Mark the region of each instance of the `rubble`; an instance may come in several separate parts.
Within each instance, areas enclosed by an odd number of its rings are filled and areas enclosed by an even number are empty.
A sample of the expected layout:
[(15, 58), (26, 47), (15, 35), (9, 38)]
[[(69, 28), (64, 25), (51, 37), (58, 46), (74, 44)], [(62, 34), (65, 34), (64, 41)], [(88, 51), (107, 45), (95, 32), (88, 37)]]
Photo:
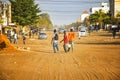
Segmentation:
[(11, 45), (9, 39), (7, 38), (8, 37), (2, 34), (0, 34), (0, 51), (1, 51), (14, 52), (18, 50), (14, 48), (15, 47)]

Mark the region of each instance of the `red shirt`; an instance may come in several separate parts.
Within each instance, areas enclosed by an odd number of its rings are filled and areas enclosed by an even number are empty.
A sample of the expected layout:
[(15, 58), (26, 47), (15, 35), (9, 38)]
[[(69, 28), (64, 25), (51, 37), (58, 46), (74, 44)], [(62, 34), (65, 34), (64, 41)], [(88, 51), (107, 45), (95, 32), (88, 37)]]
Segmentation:
[(64, 42), (65, 44), (68, 43), (68, 38), (66, 34), (64, 34)]

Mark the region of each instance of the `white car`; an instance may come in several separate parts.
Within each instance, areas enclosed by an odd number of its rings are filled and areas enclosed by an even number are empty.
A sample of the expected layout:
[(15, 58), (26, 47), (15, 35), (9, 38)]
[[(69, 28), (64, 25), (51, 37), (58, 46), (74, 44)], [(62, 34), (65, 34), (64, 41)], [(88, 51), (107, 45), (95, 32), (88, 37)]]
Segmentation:
[(80, 36), (87, 36), (87, 31), (86, 27), (82, 26), (80, 26)]
[(80, 36), (87, 36), (87, 31), (85, 30), (80, 30)]

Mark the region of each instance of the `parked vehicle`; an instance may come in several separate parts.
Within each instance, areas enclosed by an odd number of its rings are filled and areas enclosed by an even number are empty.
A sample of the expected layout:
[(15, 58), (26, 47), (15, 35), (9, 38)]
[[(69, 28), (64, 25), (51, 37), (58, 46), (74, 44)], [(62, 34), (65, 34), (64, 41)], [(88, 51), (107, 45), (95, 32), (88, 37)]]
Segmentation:
[(47, 34), (45, 33), (39, 33), (38, 35), (38, 39), (47, 39)]
[(62, 32), (63, 34), (65, 30), (63, 28), (59, 28), (58, 32), (61, 34)]
[(79, 36), (87, 36), (87, 34), (86, 30), (81, 30), (80, 33), (81, 31), (81, 35)]
[(87, 28), (85, 26), (81, 26), (79, 27), (80, 29), (80, 36), (87, 36)]

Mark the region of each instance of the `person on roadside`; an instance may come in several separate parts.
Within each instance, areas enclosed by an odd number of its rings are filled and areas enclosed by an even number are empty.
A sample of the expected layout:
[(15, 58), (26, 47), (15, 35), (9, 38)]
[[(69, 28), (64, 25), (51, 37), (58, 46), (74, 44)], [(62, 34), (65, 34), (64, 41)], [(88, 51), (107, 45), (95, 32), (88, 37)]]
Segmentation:
[(13, 37), (14, 35), (14, 44), (17, 44), (18, 42), (18, 36), (16, 32), (15, 31)]
[(78, 39), (80, 39), (81, 35), (81, 30), (79, 28), (78, 35)]
[(7, 32), (8, 40), (9, 38), (10, 43), (12, 43), (12, 37), (10, 28)]
[(63, 41), (62, 39), (60, 42), (60, 43), (64, 41), (64, 45), (63, 46), (65, 53), (67, 53), (69, 49), (69, 46), (68, 37), (66, 33), (66, 31), (64, 31)]
[[(73, 29), (70, 29), (70, 33), (69, 31), (68, 36), (69, 44), (71, 45), (72, 51), (73, 53), (74, 47), (74, 42), (75, 32), (74, 34)], [(70, 49), (69, 47), (68, 52)]]
[(55, 52), (59, 51), (58, 44), (58, 36), (57, 31), (58, 30), (54, 29), (54, 35), (53, 35), (51, 43), (53, 46), (54, 53), (57, 53)]
[(113, 39), (115, 39), (117, 30), (117, 25), (114, 24), (116, 23), (113, 23), (112, 28)]
[(111, 29), (114, 30), (112, 32), (114, 40), (116, 36), (116, 28)]
[(30, 29), (29, 34), (29, 38), (31, 38), (32, 33)]
[(23, 37), (23, 44), (26, 44), (26, 38), (24, 34)]

